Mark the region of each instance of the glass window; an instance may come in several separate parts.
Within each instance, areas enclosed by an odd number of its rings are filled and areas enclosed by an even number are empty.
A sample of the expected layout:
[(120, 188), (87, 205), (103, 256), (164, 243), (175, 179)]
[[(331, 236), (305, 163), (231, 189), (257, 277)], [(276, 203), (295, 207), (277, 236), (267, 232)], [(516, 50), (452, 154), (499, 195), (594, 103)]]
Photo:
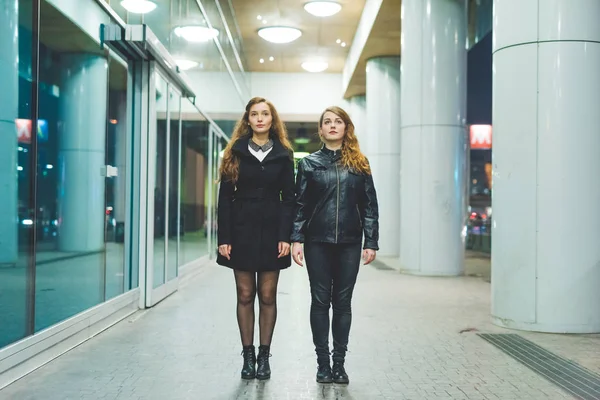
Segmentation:
[[(0, 11), (0, 74), (2, 81), (2, 90), (0, 90), (0, 193), (0, 299), (0, 348), (24, 337), (30, 332), (29, 325), (32, 315), (28, 313), (32, 293), (28, 293), (28, 287), (32, 280), (33, 242), (33, 229), (34, 209), (32, 185), (35, 175), (35, 155), (32, 151), (33, 127), (32, 84), (38, 78), (32, 75), (32, 51), (35, 47), (31, 29), (32, 17), (30, 1), (19, 0), (5, 3)], [(43, 135), (47, 134), (47, 127), (41, 120), (36, 130)]]
[(154, 220), (153, 226), (154, 230), (153, 275), (153, 287), (155, 288), (165, 283), (165, 265), (166, 233), (167, 225), (166, 221), (167, 201), (169, 195), (167, 185), (167, 167), (168, 149), (166, 111), (168, 106), (167, 97), (167, 82), (158, 72), (156, 75), (156, 100), (157, 118), (155, 158), (154, 185)]
[(130, 174), (127, 168), (127, 158), (128, 136), (131, 132), (127, 104), (127, 77), (128, 73), (125, 61), (110, 57), (109, 62), (109, 87), (108, 116), (105, 163), (110, 169), (106, 176), (105, 200), (106, 206), (106, 218), (105, 247), (106, 253), (105, 296), (106, 300), (121, 294), (132, 287), (131, 278), (131, 271), (126, 266), (125, 252), (127, 204), (127, 182)]
[(169, 117), (170, 124), (169, 151), (170, 155), (169, 160), (169, 203), (168, 207), (169, 221), (168, 248), (167, 279), (168, 281), (178, 276), (178, 251), (179, 247), (178, 242), (178, 235), (181, 229), (180, 219), (179, 214), (180, 210), (178, 196), (179, 192), (180, 174), (180, 130), (181, 108), (181, 96), (174, 90), (170, 87), (169, 94)]
[[(105, 298), (106, 263), (105, 234), (110, 217), (106, 207), (106, 161), (107, 155), (108, 59), (97, 43), (49, 2), (44, 0), (41, 2), (39, 114), (45, 130), (38, 131), (38, 150), (36, 204), (37, 218), (35, 320), (35, 330), (38, 331), (103, 302)], [(57, 40), (67, 37), (71, 40)]]
[(180, 201), (181, 219), (180, 248), (179, 265), (182, 266), (208, 254), (207, 244), (208, 196), (208, 187), (210, 183), (208, 177), (208, 146), (209, 124), (204, 120), (187, 120), (182, 122), (181, 184), (181, 197)]

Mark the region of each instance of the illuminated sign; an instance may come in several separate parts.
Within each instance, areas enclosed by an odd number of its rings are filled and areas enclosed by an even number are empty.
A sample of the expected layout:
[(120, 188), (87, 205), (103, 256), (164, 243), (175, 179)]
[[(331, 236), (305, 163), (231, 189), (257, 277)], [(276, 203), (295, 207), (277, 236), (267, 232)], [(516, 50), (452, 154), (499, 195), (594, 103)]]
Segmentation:
[(492, 125), (470, 125), (470, 137), (471, 149), (492, 149)]
[[(32, 124), (32, 120), (26, 119), (16, 119), (15, 122), (18, 140), (19, 143), (30, 144), (31, 142)], [(46, 142), (48, 139), (48, 122), (45, 120), (38, 120), (37, 129), (37, 133), (38, 141)]]

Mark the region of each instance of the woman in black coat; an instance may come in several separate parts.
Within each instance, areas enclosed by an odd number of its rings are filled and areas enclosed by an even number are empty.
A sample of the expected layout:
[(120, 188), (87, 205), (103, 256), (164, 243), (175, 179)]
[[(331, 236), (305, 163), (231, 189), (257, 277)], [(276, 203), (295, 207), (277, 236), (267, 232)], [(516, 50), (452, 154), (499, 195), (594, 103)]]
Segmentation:
[[(264, 98), (252, 98), (247, 105), (245, 113), (236, 126), (231, 141), (226, 148), (220, 170), (220, 187), (218, 205), (218, 234), (219, 254), (217, 260), (219, 264), (233, 269), (237, 288), (237, 316), (243, 348), (244, 363), (240, 374), (243, 379), (270, 379), (269, 351), (277, 315), (276, 300), (279, 271), (291, 266), (290, 241), (295, 195), (293, 153), (285, 128), (274, 106)], [(255, 353), (254, 340), (254, 305), (258, 288), (259, 310), (260, 344), (257, 358)]]
[[(319, 123), (319, 134), (324, 145), (320, 150), (302, 159), (298, 166), (296, 194), (297, 198), (297, 209), (292, 237), (293, 245), (292, 254), (297, 264), (302, 265), (305, 255), (310, 283), (312, 301), (310, 313), (310, 321), (318, 366), (316, 381), (322, 383), (350, 383), (344, 365), (352, 317), (351, 300), (359, 269), (361, 257), (367, 265), (375, 259), (378, 248), (378, 203), (368, 160), (360, 150), (351, 119), (345, 111), (338, 107), (330, 107), (322, 113)], [(333, 317), (331, 327), (333, 342), (333, 369), (331, 365), (329, 345), (330, 322), (329, 307), (333, 305)]]

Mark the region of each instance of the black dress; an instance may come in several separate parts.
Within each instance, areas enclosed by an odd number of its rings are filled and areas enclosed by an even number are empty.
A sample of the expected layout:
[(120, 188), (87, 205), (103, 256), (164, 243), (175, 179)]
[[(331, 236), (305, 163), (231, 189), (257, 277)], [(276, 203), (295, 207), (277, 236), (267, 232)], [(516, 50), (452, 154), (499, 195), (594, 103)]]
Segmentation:
[(225, 178), (221, 178), (218, 203), (218, 245), (231, 244), (230, 261), (218, 253), (217, 264), (238, 270), (255, 272), (280, 270), (291, 266), (291, 255), (279, 258), (278, 242), (290, 242), (295, 196), (293, 153), (282, 146), (277, 139), (273, 138), (273, 147), (261, 163), (248, 149), (250, 137), (246, 136), (238, 140), (232, 149), (233, 155), (239, 158), (239, 176), (235, 185)]

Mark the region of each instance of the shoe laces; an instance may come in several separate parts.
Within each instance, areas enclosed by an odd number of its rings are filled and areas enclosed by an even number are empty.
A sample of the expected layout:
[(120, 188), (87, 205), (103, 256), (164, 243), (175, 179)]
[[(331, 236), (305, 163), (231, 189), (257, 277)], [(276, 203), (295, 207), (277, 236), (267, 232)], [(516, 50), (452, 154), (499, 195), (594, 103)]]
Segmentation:
[(242, 350), (241, 356), (243, 354), (244, 362), (248, 364), (252, 364), (255, 362), (256, 356), (254, 351), (250, 350)]
[(331, 366), (327, 364), (322, 364), (324, 365), (318, 365), (318, 373), (321, 374), (331, 373)]
[(269, 357), (273, 356), (268, 352), (260, 351), (257, 358), (257, 362), (259, 366), (266, 364), (268, 361)]
[(340, 375), (344, 375), (346, 374), (344, 365), (345, 364), (337, 362), (339, 363), (334, 363), (333, 369), (333, 373), (336, 374)]

